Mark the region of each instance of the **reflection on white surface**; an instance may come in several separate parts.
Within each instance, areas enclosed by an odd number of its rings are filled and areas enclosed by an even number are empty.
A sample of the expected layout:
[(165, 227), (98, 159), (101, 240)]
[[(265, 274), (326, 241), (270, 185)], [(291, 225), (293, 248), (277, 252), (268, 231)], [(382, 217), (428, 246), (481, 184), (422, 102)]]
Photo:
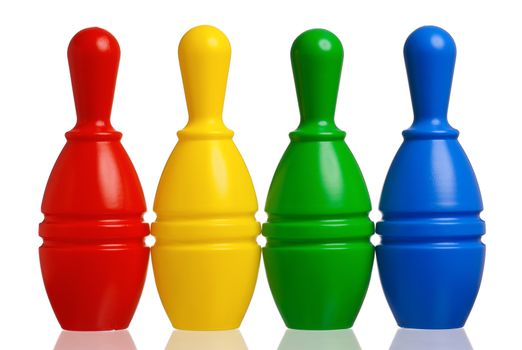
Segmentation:
[(62, 331), (53, 350), (136, 350), (136, 347), (129, 332), (126, 330), (122, 330), (118, 331), (88, 332), (82, 332)]
[(438, 330), (399, 329), (396, 334), (389, 350), (416, 350), (420, 349), (425, 350), (474, 350), (466, 334), (464, 329)]
[(245, 342), (239, 330), (219, 331), (186, 331), (174, 330), (167, 345), (166, 350), (248, 350)]
[(354, 333), (351, 329), (326, 331), (301, 331), (288, 329), (285, 334), (277, 350), (357, 350), (361, 350), (361, 348)]

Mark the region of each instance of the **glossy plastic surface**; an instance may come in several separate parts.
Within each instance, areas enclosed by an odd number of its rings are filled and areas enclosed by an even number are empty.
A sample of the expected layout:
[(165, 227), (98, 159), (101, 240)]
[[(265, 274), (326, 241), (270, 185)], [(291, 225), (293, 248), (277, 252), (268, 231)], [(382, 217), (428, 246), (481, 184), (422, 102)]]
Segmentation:
[(268, 195), (265, 209), (268, 214), (268, 222), (263, 225), (263, 233), (268, 240), (263, 254), (268, 279), (273, 296), (286, 325), (290, 328), (316, 330), (337, 329), (351, 327), (358, 313), (367, 290), (373, 263), (374, 249), (369, 240), (374, 227), (368, 216), (371, 206), (367, 189), (361, 172), (351, 152), (344, 141), (345, 133), (337, 128), (334, 122), (335, 108), (343, 58), (342, 44), (335, 35), (325, 30), (313, 29), (303, 33), (294, 42), (291, 51), (291, 58), (301, 117), (300, 126), (290, 134), (291, 141), (280, 162), (273, 178)]
[(223, 330), (238, 328), (251, 300), (257, 278), (260, 259), (260, 248), (255, 240), (261, 229), (254, 216), (257, 209), (257, 201), (251, 178), (240, 154), (232, 140), (233, 132), (226, 128), (222, 120), (222, 114), (231, 50), (229, 41), (221, 31), (211, 26), (198, 26), (185, 33), (179, 45), (179, 58), (189, 115), (189, 121), (185, 128), (178, 132), (179, 141), (175, 147), (165, 167), (158, 186), (154, 207), (157, 217), (151, 228), (156, 241), (152, 249), (152, 258), (156, 284), (164, 307), (174, 327), (187, 330)]
[(387, 299), (399, 326), (411, 328), (441, 329), (463, 327), (479, 290), (485, 256), (485, 246), (480, 242), (486, 226), (479, 216), (483, 206), (477, 181), (470, 163), (457, 139), (459, 133), (448, 124), (447, 113), (456, 52), (455, 43), (449, 34), (439, 27), (420, 27), (410, 35), (405, 44), (404, 53), (414, 112), (413, 126), (403, 132), (404, 141), (390, 167), (381, 196), (380, 209), (383, 214), (383, 220), (377, 224), (377, 232), (382, 238), (382, 243), (377, 248), (377, 257), (381, 280)]
[(71, 41), (68, 51), (69, 64), (77, 114), (77, 125), (66, 134), (67, 142), (56, 162), (48, 181), (41, 207), (45, 217), (39, 228), (39, 232), (44, 241), (39, 251), (42, 272), (48, 296), (59, 322), (64, 329), (86, 331), (123, 329), (128, 327), (138, 303), (145, 280), (150, 250), (145, 246), (144, 239), (149, 233), (149, 225), (143, 222), (143, 215), (146, 210), (144, 197), (138, 177), (130, 160), (120, 142), (121, 134), (113, 129), (110, 122), (110, 116), (120, 54), (119, 46), (115, 38), (104, 29), (90, 28), (80, 31)]

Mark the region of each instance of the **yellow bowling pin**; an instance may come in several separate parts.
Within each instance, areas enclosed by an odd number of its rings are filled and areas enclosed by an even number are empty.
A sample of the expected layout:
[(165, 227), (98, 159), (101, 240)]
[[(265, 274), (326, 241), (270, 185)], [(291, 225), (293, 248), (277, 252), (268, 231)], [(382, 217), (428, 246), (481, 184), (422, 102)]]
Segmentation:
[(178, 53), (186, 98), (189, 120), (185, 128), (178, 132), (179, 140), (166, 164), (158, 186), (154, 206), (157, 219), (152, 225), (152, 234), (157, 238), (151, 254), (156, 284), (164, 307), (174, 327), (187, 330), (224, 330), (238, 328), (249, 305), (256, 283), (260, 259), (260, 248), (255, 240), (261, 229), (255, 218), (257, 201), (253, 185), (244, 161), (232, 140), (233, 132), (223, 124), (222, 115), (231, 50), (227, 37), (219, 29), (209, 26), (198, 26), (188, 31), (179, 43)]

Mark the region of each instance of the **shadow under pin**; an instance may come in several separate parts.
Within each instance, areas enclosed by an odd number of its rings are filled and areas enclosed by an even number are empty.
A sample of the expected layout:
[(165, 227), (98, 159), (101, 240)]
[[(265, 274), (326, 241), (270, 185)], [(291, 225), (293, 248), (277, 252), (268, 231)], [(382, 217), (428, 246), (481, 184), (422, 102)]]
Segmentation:
[(165, 350), (247, 350), (248, 348), (239, 330), (218, 331), (189, 331), (177, 330), (173, 331)]
[(463, 350), (474, 350), (468, 338), (464, 329), (460, 328), (461, 329), (439, 330), (398, 329), (398, 330), (390, 347), (390, 350)]
[(136, 350), (136, 347), (129, 332), (126, 330), (122, 330), (118, 331), (85, 332), (69, 331), (62, 331), (53, 350)]
[(354, 333), (352, 329), (325, 331), (305, 331), (288, 329), (285, 333), (278, 348), (278, 350), (350, 350), (362, 350)]

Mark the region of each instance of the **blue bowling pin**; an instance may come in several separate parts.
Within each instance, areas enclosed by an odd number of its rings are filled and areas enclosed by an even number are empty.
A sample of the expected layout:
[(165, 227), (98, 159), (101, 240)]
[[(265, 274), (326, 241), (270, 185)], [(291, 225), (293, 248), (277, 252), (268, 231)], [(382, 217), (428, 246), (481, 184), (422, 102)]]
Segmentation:
[(381, 282), (388, 302), (399, 327), (427, 329), (446, 329), (463, 327), (475, 301), (480, 286), (485, 258), (485, 247), (480, 238), (485, 232), (485, 222), (479, 217), (483, 207), (480, 191), (472, 166), (457, 139), (460, 132), (450, 126), (447, 120), (447, 113), (456, 54), (456, 46), (451, 36), (441, 28), (427, 25), (414, 31), (407, 39), (404, 48), (404, 54), (414, 114), (413, 126), (403, 132), (404, 141), (397, 153), (388, 172), (381, 197), (380, 206), (383, 217), (376, 227), (376, 231), (381, 237), (381, 242), (376, 251)]

